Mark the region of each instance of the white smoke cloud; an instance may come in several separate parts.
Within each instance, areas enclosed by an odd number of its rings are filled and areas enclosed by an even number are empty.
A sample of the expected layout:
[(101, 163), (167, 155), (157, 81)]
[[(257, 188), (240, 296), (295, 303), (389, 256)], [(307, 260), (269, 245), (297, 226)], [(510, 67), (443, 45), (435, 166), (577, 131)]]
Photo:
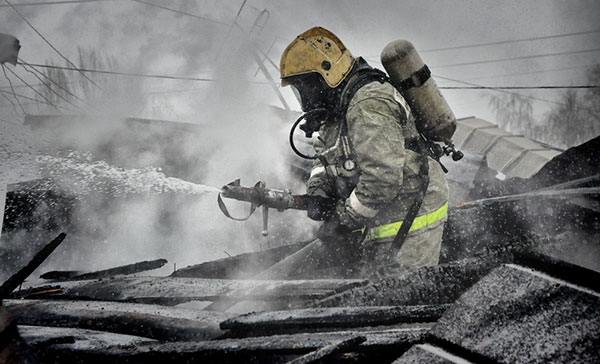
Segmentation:
[[(207, 132), (201, 136), (194, 134), (174, 141), (180, 146), (181, 159), (207, 158), (206, 165), (193, 171), (173, 169), (173, 173), (185, 174), (193, 182), (219, 186), (239, 177), (249, 185), (262, 178), (272, 187), (302, 189), (289, 174), (285, 127), (266, 105), (280, 105), (268, 84), (249, 84), (246, 80), (267, 81), (260, 75), (254, 79), (256, 67), (250, 49), (266, 51), (274, 43), (268, 54), (276, 64), (283, 49), (296, 35), (314, 25), (323, 25), (338, 34), (355, 55), (376, 56), (389, 41), (400, 38), (409, 39), (420, 49), (451, 46), (592, 29), (596, 27), (598, 4), (592, 1), (567, 4), (563, 2), (471, 1), (457, 5), (431, 1), (359, 1), (331, 2), (314, 0), (299, 2), (248, 1), (237, 22), (245, 31), (229, 27), (242, 3), (211, 1), (168, 3), (170, 7), (225, 23), (218, 23), (173, 13), (134, 2), (102, 2), (74, 5), (20, 7), (20, 11), (65, 55), (73, 61), (77, 60), (77, 46), (88, 47), (117, 60), (118, 71), (151, 74), (182, 75), (212, 78), (219, 82), (200, 82), (146, 79), (117, 76), (96, 76), (102, 89), (90, 101), (96, 109), (84, 108), (85, 113), (95, 114), (94, 133), (83, 129), (70, 135), (82, 145), (101, 145), (120, 135), (122, 119), (129, 116), (184, 121), (201, 125)], [(66, 245), (53, 265), (73, 269), (101, 268), (148, 258), (165, 257), (182, 265), (223, 257), (225, 249), (231, 254), (256, 249), (261, 243), (259, 216), (245, 223), (226, 220), (216, 208), (214, 197), (209, 195), (187, 200), (176, 195), (162, 196), (133, 197), (114, 202), (102, 210), (103, 200), (89, 195), (87, 203), (78, 205), (79, 228), (90, 236), (78, 236), (79, 246)], [(515, 71), (509, 64), (463, 69), (435, 70), (434, 65), (531, 53), (540, 53), (555, 46), (590, 47), (593, 42), (586, 37), (553, 42), (523, 44), (509, 47), (454, 51), (423, 55), (435, 73), (456, 78), (482, 76)], [(16, 35), (22, 42), (21, 58), (32, 63), (43, 63), (49, 59), (63, 65), (62, 60), (8, 8), (0, 8), (0, 32)], [(477, 115), (494, 121), (486, 101), (468, 91), (444, 92), (457, 116)], [(159, 166), (166, 162), (162, 154), (125, 147), (113, 151), (116, 165), (131, 167)], [(279, 236), (275, 230), (270, 241), (294, 239), (307, 234), (312, 226), (303, 214), (292, 211), (272, 216), (274, 229), (296, 221), (298, 236)], [(259, 13), (266, 8), (270, 13), (269, 21), (261, 31), (255, 31), (253, 43), (248, 40), (249, 30)], [(519, 72), (552, 65), (541, 61), (519, 65)], [(569, 77), (550, 76), (535, 82), (567, 82)], [(19, 121), (7, 107), (0, 110), (0, 118)], [(79, 259), (69, 258), (73, 249), (80, 249)], [(288, 91), (283, 91), (291, 105), (297, 107)], [(277, 79), (277, 71), (267, 61), (267, 66)], [(515, 80), (507, 78), (497, 81), (509, 84)], [(151, 143), (151, 138), (144, 134), (143, 143)], [(16, 71), (27, 77), (31, 77), (17, 67)]]

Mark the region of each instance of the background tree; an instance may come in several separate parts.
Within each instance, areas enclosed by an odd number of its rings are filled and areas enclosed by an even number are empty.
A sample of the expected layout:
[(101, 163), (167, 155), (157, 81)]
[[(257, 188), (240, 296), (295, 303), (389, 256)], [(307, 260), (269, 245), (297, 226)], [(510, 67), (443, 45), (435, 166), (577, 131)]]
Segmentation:
[[(559, 104), (547, 112), (538, 123), (533, 116), (533, 108), (531, 99), (517, 94), (503, 94), (495, 95), (490, 98), (490, 105), (496, 113), (496, 120), (499, 127), (516, 134), (521, 134), (527, 137), (561, 148), (568, 148), (579, 144), (600, 135), (600, 88), (579, 90), (569, 89), (563, 93)], [(600, 63), (590, 68), (587, 72), (587, 85), (600, 85)]]

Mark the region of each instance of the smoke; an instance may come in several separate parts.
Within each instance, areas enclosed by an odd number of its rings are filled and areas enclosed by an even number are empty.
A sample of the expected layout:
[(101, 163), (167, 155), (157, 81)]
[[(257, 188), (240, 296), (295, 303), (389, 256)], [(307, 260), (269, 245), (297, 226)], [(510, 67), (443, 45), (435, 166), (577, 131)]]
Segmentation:
[[(239, 177), (246, 186), (263, 179), (271, 188), (289, 188), (301, 194), (303, 186), (291, 173), (286, 133), (291, 120), (284, 122), (269, 105), (278, 100), (268, 85), (247, 83), (256, 70), (252, 45), (261, 39), (250, 39), (237, 27), (226, 39), (226, 28), (178, 17), (176, 27), (165, 27), (157, 32), (144, 22), (153, 17), (156, 23), (167, 24), (171, 14), (127, 4), (109, 9), (107, 24), (91, 23), (93, 39), (87, 39), (101, 56), (115, 57), (120, 71), (151, 74), (206, 75), (216, 82), (194, 83), (95, 75), (94, 79), (101, 87), (89, 94), (88, 102), (95, 107), (84, 110), (91, 115), (46, 120), (31, 118), (30, 124), (37, 136), (47, 142), (38, 160), (42, 176), (51, 180), (52, 190), (62, 195), (55, 204), (46, 204), (33, 192), (35, 211), (28, 211), (39, 224), (3, 236), (3, 246), (14, 252), (17, 246), (23, 249), (22, 263), (60, 230), (65, 229), (69, 237), (39, 270), (93, 270), (155, 258), (166, 258), (179, 267), (308, 238), (314, 227), (302, 212), (271, 213), (269, 239), (261, 237), (261, 220), (258, 214), (245, 223), (228, 220), (218, 209), (215, 194), (201, 194), (210, 189), (198, 185), (219, 187)], [(58, 31), (66, 39), (72, 39), (75, 31), (86, 27), (85, 19), (91, 17), (86, 7), (74, 7), (64, 13), (63, 19), (73, 19)], [(129, 116), (185, 121), (196, 125), (152, 123), (132, 123), (124, 119)], [(248, 204), (233, 203), (232, 212), (237, 215), (247, 214)], [(196, 5), (186, 5), (188, 11), (198, 14), (211, 12)], [(191, 87), (196, 89), (194, 93), (162, 92), (184, 90)], [(131, 40), (123, 41), (127, 35), (143, 41), (136, 43)], [(25, 52), (22, 57), (33, 63), (33, 56)], [(84, 155), (67, 152), (70, 150), (87, 151)], [(81, 76), (74, 74), (71, 79), (81, 82)], [(139, 33), (145, 27), (149, 34)]]
[[(279, 103), (269, 84), (249, 84), (248, 80), (267, 82), (263, 76), (256, 77), (253, 50), (261, 49), (277, 62), (278, 56), (291, 39), (311, 26), (321, 25), (335, 31), (356, 55), (376, 56), (389, 41), (400, 38), (412, 40), (418, 49), (452, 46), (592, 29), (595, 25), (598, 6), (595, 2), (538, 4), (481, 2), (470, 2), (462, 6), (440, 4), (436, 1), (380, 2), (324, 2), (315, 0), (293, 3), (255, 0), (247, 3), (237, 22), (245, 31), (230, 26), (241, 4), (209, 0), (200, 2), (182, 2), (168, 6), (219, 22), (210, 21), (173, 13), (134, 2), (100, 2), (65, 6), (21, 7), (20, 11), (69, 59), (77, 60), (77, 46), (91, 47), (102, 55), (116, 59), (115, 70), (134, 73), (182, 75), (211, 78), (217, 82), (192, 82), (116, 76), (93, 76), (101, 88), (91, 93), (88, 100), (95, 108), (83, 108), (81, 113), (94, 116), (74, 118), (66, 131), (51, 125), (41, 137), (53, 142), (42, 151), (53, 156), (57, 147), (91, 151), (92, 163), (106, 161), (108, 166), (131, 169), (158, 168), (167, 176), (216, 187), (238, 178), (247, 186), (264, 179), (272, 188), (289, 188), (300, 194), (303, 187), (290, 173), (285, 131), (288, 125), (266, 105)], [(81, 269), (103, 268), (137, 260), (164, 257), (180, 266), (222, 257), (263, 247), (305, 237), (313, 227), (302, 212), (271, 213), (271, 238), (262, 240), (258, 215), (244, 223), (229, 221), (219, 213), (213, 195), (194, 195), (171, 193), (112, 196), (90, 193), (77, 201), (71, 216), (77, 216), (73, 230), (49, 266), (42, 268)], [(559, 66), (540, 62), (523, 64), (516, 70), (508, 64), (439, 70), (436, 65), (533, 53), (543, 53), (557, 43), (537, 43), (535, 49), (528, 43), (508, 48), (490, 48), (427, 54), (426, 60), (438, 74), (454, 78), (474, 77)], [(51, 58), (57, 63), (63, 61), (7, 8), (0, 15), (0, 32), (17, 35), (23, 46), (20, 56), (29, 63), (42, 63)], [(475, 115), (494, 118), (478, 96), (455, 91), (446, 95), (457, 116)], [(162, 128), (155, 125), (133, 126), (123, 121), (129, 116), (181, 121), (196, 124), (197, 128)], [(265, 28), (248, 35), (254, 21), (265, 7), (272, 14)], [(47, 242), (53, 237), (42, 231), (32, 240), (20, 232), (12, 235), (12, 241)], [(34, 213), (47, 222), (56, 209), (40, 206)], [(589, 37), (575, 40), (563, 39), (560, 44), (588, 45)], [(3, 108), (2, 119), (22, 120)], [(23, 141), (24, 145), (32, 147), (30, 161), (39, 141)], [(247, 206), (243, 205), (233, 211), (241, 216)], [(557, 77), (536, 82), (565, 81)], [(75, 72), (71, 78), (78, 80), (82, 77)], [(270, 52), (267, 47), (276, 40)], [(275, 76), (276, 70), (267, 63)]]

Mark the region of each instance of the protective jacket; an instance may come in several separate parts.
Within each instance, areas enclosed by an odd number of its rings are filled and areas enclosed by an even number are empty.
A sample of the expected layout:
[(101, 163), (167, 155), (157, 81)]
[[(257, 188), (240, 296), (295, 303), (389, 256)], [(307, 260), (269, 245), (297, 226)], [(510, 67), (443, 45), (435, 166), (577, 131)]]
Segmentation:
[[(417, 150), (418, 133), (409, 106), (399, 93), (390, 83), (374, 81), (363, 86), (352, 97), (345, 113), (347, 128), (347, 141), (343, 140), (341, 130), (342, 123), (335, 120), (323, 124), (319, 130), (319, 136), (313, 146), (322, 157), (314, 163), (307, 185), (307, 194), (334, 198), (343, 202), (340, 220), (349, 229), (369, 229), (365, 242), (389, 242), (393, 240), (409, 208), (421, 187), (422, 180), (419, 176), (421, 158)], [(448, 186), (441, 167), (435, 160), (429, 158), (429, 185), (417, 217), (412, 225), (407, 241), (421, 230), (425, 230), (441, 226), (446, 216), (448, 196)], [(436, 250), (439, 257), (439, 241)]]

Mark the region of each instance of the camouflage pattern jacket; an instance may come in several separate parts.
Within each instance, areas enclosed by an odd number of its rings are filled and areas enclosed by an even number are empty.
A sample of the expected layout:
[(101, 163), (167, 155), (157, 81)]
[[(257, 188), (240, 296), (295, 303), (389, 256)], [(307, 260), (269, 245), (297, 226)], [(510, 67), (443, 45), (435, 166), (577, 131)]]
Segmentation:
[[(421, 186), (422, 180), (418, 175), (421, 161), (419, 154), (404, 146), (416, 141), (418, 134), (409, 106), (396, 89), (391, 84), (374, 81), (360, 88), (351, 99), (346, 112), (348, 143), (345, 143), (340, 133), (340, 122), (329, 122), (321, 126), (318, 139), (314, 143), (315, 150), (321, 154), (322, 158), (314, 164), (307, 186), (307, 194), (330, 197), (343, 202), (339, 215), (343, 226), (352, 229), (379, 226), (403, 220)], [(419, 212), (418, 216), (424, 216), (448, 203), (448, 186), (440, 166), (435, 160), (429, 158), (430, 181), (426, 195)], [(352, 163), (348, 163), (348, 151), (352, 154)]]

